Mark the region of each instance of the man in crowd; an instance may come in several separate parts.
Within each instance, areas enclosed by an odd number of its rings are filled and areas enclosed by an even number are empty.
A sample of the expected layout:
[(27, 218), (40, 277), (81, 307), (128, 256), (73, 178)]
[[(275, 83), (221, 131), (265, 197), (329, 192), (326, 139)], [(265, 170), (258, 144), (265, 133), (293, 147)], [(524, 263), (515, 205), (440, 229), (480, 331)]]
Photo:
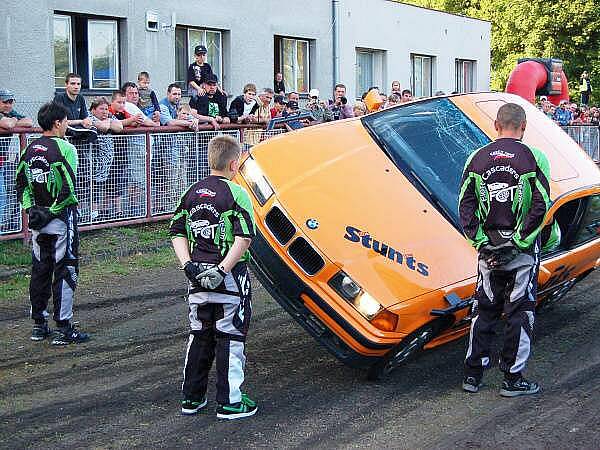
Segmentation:
[(79, 128), (83, 127), (88, 129), (92, 127), (92, 122), (89, 116), (87, 107), (83, 95), (80, 94), (82, 80), (80, 75), (73, 73), (69, 73), (65, 79), (65, 92), (56, 94), (54, 101), (62, 105), (67, 109), (68, 125), (71, 127)]
[[(173, 83), (168, 86), (166, 97), (159, 102), (161, 108), (160, 115), (160, 125), (177, 126), (197, 130), (198, 126), (198, 119), (192, 117), (186, 120), (177, 119), (177, 109), (181, 99), (181, 89), (177, 84)], [(218, 130), (218, 123), (211, 117), (210, 123)]]
[(536, 301), (537, 279), (543, 234), (546, 240), (545, 249), (558, 245), (560, 231), (556, 222), (542, 232), (545, 216), (550, 204), (550, 169), (546, 156), (539, 150), (523, 144), (522, 140), (526, 126), (526, 116), (523, 107), (513, 103), (506, 103), (499, 108), (495, 124), (499, 136), (496, 140), (475, 152), (467, 160), (462, 178), (459, 201), (460, 222), (467, 240), (478, 250), (478, 281), (473, 305), (470, 338), (464, 365), (463, 390), (474, 393), (480, 389), (484, 370), (491, 365), (490, 345), (497, 323), (504, 313), (505, 319), (505, 332), (499, 367), (504, 374), (500, 395), (510, 397), (537, 393), (540, 389), (539, 385), (522, 377), (530, 353)]
[(274, 81), (274, 93), (278, 95), (285, 95), (285, 86), (282, 73), (278, 72), (275, 74)]
[(187, 80), (189, 91), (192, 96), (196, 95), (203, 96), (206, 92), (203, 86), (209, 75), (213, 73), (211, 66), (206, 62), (207, 56), (207, 48), (203, 45), (197, 45), (194, 50), (195, 62), (188, 67)]
[(237, 97), (231, 102), (229, 110), (229, 116), (232, 123), (256, 123), (257, 119), (255, 113), (259, 106), (256, 100), (256, 95), (257, 89), (255, 84), (251, 83), (247, 83), (243, 89), (243, 94)]
[(51, 332), (47, 322), (47, 305), (51, 294), (54, 302), (53, 316), (57, 326), (51, 345), (62, 345), (85, 342), (89, 339), (88, 334), (78, 330), (72, 322), (74, 293), (78, 277), (78, 257), (77, 200), (75, 189), (78, 162), (76, 149), (64, 139), (68, 124), (67, 120), (68, 110), (60, 104), (52, 102), (42, 106), (38, 114), (38, 122), (43, 131), (42, 137), (35, 140), (22, 152), (16, 176), (17, 195), (23, 209), (28, 213), (29, 227), (32, 231), (32, 267), (29, 291), (31, 306), (31, 317), (34, 321), (31, 337), (33, 341), (40, 341), (50, 336)]
[(264, 88), (262, 92), (258, 96), (258, 108), (255, 113), (257, 123), (265, 124), (269, 122), (271, 118), (271, 110), (270, 106), (274, 96), (274, 91), (270, 88)]
[(319, 99), (320, 90), (312, 88), (309, 92), (309, 97), (310, 99), (305, 108), (308, 111), (313, 115), (315, 121), (320, 122), (327, 122), (333, 120), (333, 115), (332, 111), (328, 108), (325, 102)]
[(273, 108), (271, 108), (271, 118), (280, 117), (282, 113), (285, 109), (285, 107), (287, 103), (284, 95), (274, 95), (274, 101)]
[(568, 100), (561, 100), (553, 115), (553, 120), (562, 126), (568, 126), (572, 119), (572, 114), (568, 106)]
[(251, 288), (248, 267), (249, 256), (248, 249), (255, 232), (252, 204), (248, 194), (243, 188), (231, 181), (238, 171), (241, 152), (240, 144), (231, 136), (218, 136), (211, 140), (208, 147), (210, 176), (193, 184), (183, 196), (170, 224), (170, 234), (175, 252), (188, 279), (188, 292), (190, 332), (185, 358), (182, 388), (184, 398), (181, 404), (181, 413), (185, 415), (196, 414), (207, 405), (208, 375), (214, 359), (217, 367), (217, 419), (236, 419), (255, 415), (258, 405), (241, 391), (246, 361), (245, 344), (251, 313)]
[(406, 103), (412, 101), (413, 99), (412, 93), (410, 89), (403, 89), (401, 95), (401, 103)]
[(227, 96), (217, 89), (218, 79), (216, 75), (211, 73), (206, 78), (203, 87), (206, 95), (192, 97), (189, 104), (192, 109), (192, 114), (201, 121), (209, 122), (212, 118), (219, 124), (226, 124), (230, 123), (227, 108)]
[(130, 116), (135, 118), (135, 122), (127, 126), (146, 126), (150, 127), (155, 126), (160, 126), (160, 110), (154, 110), (150, 117), (146, 116), (140, 108), (140, 99), (138, 87), (134, 82), (125, 82), (121, 89), (125, 97), (126, 102), (125, 105), (125, 109)]
[(329, 101), (329, 108), (332, 113), (333, 120), (345, 119), (350, 117), (354, 117), (352, 106), (348, 102), (346, 96), (346, 88), (343, 83), (337, 83), (334, 89), (334, 98)]
[(580, 83), (579, 87), (581, 98), (581, 104), (588, 106), (590, 98), (592, 92), (592, 88), (590, 78), (588, 72), (584, 71), (580, 78)]
[(29, 128), (33, 126), (32, 119), (26, 117), (14, 109), (14, 105), (16, 100), (14, 95), (9, 89), (0, 89), (0, 130), (11, 130), (16, 127), (25, 127)]
[(292, 91), (287, 94), (287, 100), (288, 102), (291, 101), (298, 103), (299, 103), (300, 99), (300, 96), (298, 92)]

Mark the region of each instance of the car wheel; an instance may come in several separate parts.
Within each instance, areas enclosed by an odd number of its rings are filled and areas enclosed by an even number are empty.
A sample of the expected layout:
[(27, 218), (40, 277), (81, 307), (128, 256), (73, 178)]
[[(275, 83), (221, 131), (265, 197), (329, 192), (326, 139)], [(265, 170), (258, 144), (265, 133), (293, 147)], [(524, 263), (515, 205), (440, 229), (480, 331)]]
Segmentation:
[(429, 323), (409, 335), (398, 345), (389, 352), (376, 363), (369, 368), (367, 375), (368, 381), (376, 381), (388, 375), (398, 367), (405, 363), (420, 351), (436, 334), (436, 328), (433, 323)]

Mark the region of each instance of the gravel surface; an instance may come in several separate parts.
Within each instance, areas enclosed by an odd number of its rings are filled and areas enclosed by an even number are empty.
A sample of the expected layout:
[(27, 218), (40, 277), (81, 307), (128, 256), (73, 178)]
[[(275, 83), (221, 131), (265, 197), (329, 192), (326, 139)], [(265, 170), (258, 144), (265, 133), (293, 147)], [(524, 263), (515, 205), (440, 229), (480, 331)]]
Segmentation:
[(99, 281), (94, 290), (79, 290), (75, 308), (76, 320), (94, 336), (89, 343), (59, 348), (29, 341), (31, 324), (27, 317), (29, 307), (26, 298), (0, 307), (0, 448), (241, 448), (541, 448), (600, 448), (600, 313), (599, 308), (600, 274), (592, 274), (552, 309), (538, 316), (536, 336), (528, 376), (540, 382), (544, 392), (531, 398), (503, 399), (497, 395), (501, 376), (496, 368), (486, 373), (485, 386), (478, 394), (465, 394), (459, 389), (465, 338), (424, 353), (385, 380), (377, 383), (366, 382), (364, 372), (344, 367), (305, 333), (255, 281), (253, 322), (249, 339), (246, 391), (260, 403), (256, 417), (227, 423), (215, 419), (214, 378), (210, 378), (209, 407), (197, 416), (183, 417), (179, 413), (182, 362), (187, 335), (187, 307), (182, 297), (183, 273), (170, 268)]

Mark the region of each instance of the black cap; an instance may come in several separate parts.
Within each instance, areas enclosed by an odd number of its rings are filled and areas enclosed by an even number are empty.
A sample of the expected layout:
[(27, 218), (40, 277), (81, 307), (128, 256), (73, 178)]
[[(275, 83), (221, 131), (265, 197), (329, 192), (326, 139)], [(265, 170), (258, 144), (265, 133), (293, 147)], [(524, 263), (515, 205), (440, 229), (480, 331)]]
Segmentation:
[(202, 54), (206, 54), (207, 52), (207, 48), (203, 45), (197, 45), (194, 50), (194, 53), (197, 55)]
[(288, 108), (293, 109), (298, 109), (298, 102), (291, 100), (293, 101), (288, 101), (287, 104)]
[(218, 82), (218, 77), (213, 73), (211, 73), (206, 76), (205, 81), (208, 84), (217, 84)]

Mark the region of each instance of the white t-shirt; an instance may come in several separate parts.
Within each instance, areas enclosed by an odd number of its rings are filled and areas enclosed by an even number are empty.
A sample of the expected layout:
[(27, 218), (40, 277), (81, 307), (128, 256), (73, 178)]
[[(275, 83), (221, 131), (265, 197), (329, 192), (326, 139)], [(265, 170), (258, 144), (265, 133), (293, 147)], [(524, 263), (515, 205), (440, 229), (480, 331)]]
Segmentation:
[(134, 104), (130, 102), (126, 102), (125, 105), (125, 109), (130, 115), (134, 116), (138, 114), (140, 114), (144, 115), (142, 111)]
[(244, 102), (244, 110), (243, 115), (249, 115), (256, 102), (254, 99), (250, 104), (248, 104)]

